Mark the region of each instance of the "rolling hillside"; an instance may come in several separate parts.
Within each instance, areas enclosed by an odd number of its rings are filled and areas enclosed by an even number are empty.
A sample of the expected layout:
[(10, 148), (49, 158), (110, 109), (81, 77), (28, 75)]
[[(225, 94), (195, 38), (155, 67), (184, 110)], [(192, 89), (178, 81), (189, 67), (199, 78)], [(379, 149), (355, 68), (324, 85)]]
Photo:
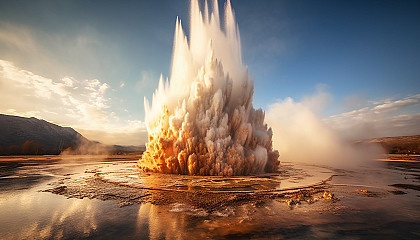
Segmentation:
[(29, 118), (0, 114), (0, 155), (31, 155), (54, 154), (59, 154), (63, 152), (67, 154), (121, 154), (133, 152), (143, 152), (145, 147), (137, 146), (105, 145), (95, 141), (88, 140), (72, 128), (68, 127), (64, 127), (42, 120), (33, 117)]

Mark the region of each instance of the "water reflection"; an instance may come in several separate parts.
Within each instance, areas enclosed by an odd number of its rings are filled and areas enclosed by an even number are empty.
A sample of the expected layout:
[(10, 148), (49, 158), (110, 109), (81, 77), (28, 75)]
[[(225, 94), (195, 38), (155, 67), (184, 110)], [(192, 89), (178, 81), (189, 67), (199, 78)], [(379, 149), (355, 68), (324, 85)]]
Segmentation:
[(97, 226), (97, 211), (95, 201), (87, 199), (79, 200), (71, 199), (67, 199), (60, 196), (51, 196), (51, 194), (32, 191), (25, 191), (17, 194), (1, 195), (2, 201), (0, 209), (0, 217), (2, 238), (9, 239), (60, 238), (64, 236), (71, 236), (73, 231), (77, 230), (84, 235), (88, 236), (91, 232), (96, 230)]
[[(97, 236), (104, 236), (104, 227), (108, 227), (109, 223), (118, 222), (123, 219), (123, 214), (129, 215), (137, 211), (137, 208), (132, 211), (128, 208), (121, 211), (115, 203), (86, 198), (82, 199), (69, 199), (59, 195), (43, 192), (51, 182), (64, 177), (75, 176), (83, 174), (86, 168), (90, 166), (99, 165), (107, 159), (87, 157), (80, 158), (76, 157), (55, 157), (46, 159), (51, 157), (29, 157), (23, 160), (15, 159), (0, 159), (0, 166), (8, 171), (2, 171), (0, 177), (0, 239), (64, 239)], [(130, 229), (122, 227), (120, 223), (115, 225), (122, 229)]]
[[(322, 214), (325, 210), (326, 205), (321, 203), (314, 207), (317, 211), (309, 211), (308, 205), (302, 205), (292, 211), (284, 204), (273, 200), (267, 202), (262, 206), (258, 206), (250, 204), (245, 204), (235, 207), (230, 207), (221, 212), (212, 212), (204, 215), (195, 209), (188, 209), (188, 206), (183, 206), (182, 211), (173, 211), (176, 205), (167, 205), (163, 206), (159, 205), (145, 204), (141, 205), (138, 212), (137, 223), (138, 233), (147, 233), (148, 239), (208, 239), (231, 238), (254, 238), (281, 237), (289, 233), (296, 236), (321, 236), (316, 227), (323, 224), (338, 220), (339, 218), (329, 214)], [(312, 225), (316, 228), (307, 227), (301, 228), (306, 225)]]
[(149, 239), (186, 239), (183, 237), (183, 233), (186, 233), (185, 228), (185, 215), (181, 215), (175, 218), (171, 216), (170, 212), (168, 212), (166, 207), (149, 204), (142, 204), (139, 209), (138, 214), (138, 229), (145, 230), (147, 231)]
[[(221, 192), (213, 193), (229, 197), (226, 191), (235, 187), (240, 190), (269, 188), (280, 188), (277, 184), (281, 181), (281, 188), (313, 181), (325, 173), (318, 175), (314, 168), (295, 168), (275, 177), (275, 181), (252, 178), (217, 178), (205, 179), (201, 177), (154, 175), (141, 179), (130, 170), (129, 163), (94, 162), (90, 161), (73, 163), (57, 161), (53, 163), (21, 163), (14, 171), (12, 175), (0, 179), (5, 186), (13, 176), (18, 176), (12, 181), (19, 182), (18, 186), (26, 185), (25, 176), (42, 175), (38, 180), (32, 182), (25, 188), (0, 188), (0, 239), (51, 239), (100, 238), (104, 239), (127, 238), (156, 239), (253, 238), (309, 238), (341, 238), (346, 237), (357, 238), (361, 236), (414, 238), (420, 233), (417, 227), (420, 222), (420, 211), (419, 192), (411, 188), (401, 189), (405, 194), (395, 195), (389, 190), (395, 190), (392, 184), (418, 185), (419, 164), (412, 164), (406, 168), (394, 164), (387, 167), (364, 169), (356, 171), (339, 171), (330, 183), (330, 191), (334, 192), (341, 201), (320, 200), (313, 203), (302, 202), (292, 208), (277, 198), (261, 201), (245, 201), (217, 208), (203, 209), (193, 204), (197, 196), (187, 194), (178, 196), (193, 197), (186, 202), (175, 198), (165, 204), (142, 203), (119, 208), (117, 201), (103, 201), (96, 199), (88, 199), (95, 196), (87, 192), (84, 199), (76, 199), (41, 191), (49, 188), (49, 184), (63, 179), (78, 178), (82, 176), (98, 174), (110, 180), (127, 182), (132, 181), (143, 186), (164, 187), (162, 192), (182, 189), (182, 192), (193, 192), (197, 190), (215, 189)], [(132, 192), (142, 190), (130, 187)], [(100, 169), (95, 173), (91, 173), (91, 169)], [(173, 195), (163, 193), (168, 199)], [(332, 171), (325, 171), (326, 175), (330, 175)], [(298, 169), (305, 169), (306, 174)], [(50, 178), (42, 178), (46, 174)], [(96, 191), (104, 190), (97, 187)]]

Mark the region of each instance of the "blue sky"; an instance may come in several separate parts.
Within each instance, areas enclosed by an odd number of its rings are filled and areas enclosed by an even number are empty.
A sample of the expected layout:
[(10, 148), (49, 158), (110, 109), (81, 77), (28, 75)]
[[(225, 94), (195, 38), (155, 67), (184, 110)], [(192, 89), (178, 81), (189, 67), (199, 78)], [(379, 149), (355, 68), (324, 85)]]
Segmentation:
[[(189, 16), (189, 1), (11, 1), (1, 0), (0, 5), (0, 58), (2, 65), (0, 80), (0, 113), (39, 117), (63, 125), (73, 126), (91, 138), (100, 138), (107, 143), (140, 144), (145, 140), (143, 96), (150, 98), (158, 83), (159, 75), (169, 76), (176, 16), (183, 20), (184, 29), (188, 36)], [(379, 118), (389, 118), (391, 123), (398, 117), (406, 116), (410, 118), (405, 127), (389, 132), (364, 136), (419, 134), (420, 116), (419, 94), (420, 90), (420, 3), (416, 1), (267, 1), (231, 0), (241, 35), (243, 61), (247, 66), (255, 81), (254, 105), (267, 110), (270, 105), (290, 97), (297, 102), (322, 94), (328, 98), (316, 113), (327, 121), (344, 118), (342, 114), (366, 108), (373, 109), (384, 104), (392, 104), (385, 115), (374, 115)], [(103, 129), (109, 129), (109, 136), (102, 133)], [(65, 104), (59, 107), (58, 98)], [(224, 1), (218, 1), (222, 9)], [(357, 114), (354, 119), (363, 117)]]

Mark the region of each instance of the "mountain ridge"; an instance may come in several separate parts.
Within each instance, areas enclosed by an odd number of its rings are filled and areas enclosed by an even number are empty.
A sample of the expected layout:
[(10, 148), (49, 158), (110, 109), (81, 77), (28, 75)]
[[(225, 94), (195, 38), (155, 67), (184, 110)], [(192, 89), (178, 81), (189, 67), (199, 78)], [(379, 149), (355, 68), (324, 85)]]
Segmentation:
[(0, 114), (0, 146), (2, 150), (1, 153), (8, 155), (15, 155), (20, 153), (25, 154), (59, 154), (63, 150), (69, 147), (77, 146), (82, 141), (89, 141), (71, 127), (64, 127), (33, 117), (28, 118), (19, 116)]
[(64, 127), (47, 121), (42, 119), (38, 119), (34, 117), (24, 117), (4, 114), (0, 114), (0, 155), (37, 155), (48, 154), (55, 155), (63, 153), (68, 154), (121, 154), (129, 152), (139, 152), (143, 151), (143, 147), (135, 146), (106, 145), (96, 141), (90, 141), (71, 127)]

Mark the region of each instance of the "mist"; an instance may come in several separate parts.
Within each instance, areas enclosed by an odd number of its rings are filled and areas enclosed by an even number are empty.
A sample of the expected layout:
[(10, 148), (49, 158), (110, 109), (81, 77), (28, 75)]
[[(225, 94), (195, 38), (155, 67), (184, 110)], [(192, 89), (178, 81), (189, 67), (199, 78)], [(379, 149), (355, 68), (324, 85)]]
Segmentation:
[(331, 97), (328, 93), (322, 90), (318, 90), (318, 93), (312, 96), (305, 97), (301, 102), (296, 102), (290, 97), (276, 102), (270, 105), (266, 114), (266, 120), (273, 130), (273, 147), (280, 152), (280, 162), (299, 162), (336, 167), (352, 168), (367, 164), (373, 163), (375, 159), (384, 153), (380, 146), (371, 144), (369, 145), (355, 144), (355, 142), (348, 140), (330, 127), (316, 114), (327, 104)]

